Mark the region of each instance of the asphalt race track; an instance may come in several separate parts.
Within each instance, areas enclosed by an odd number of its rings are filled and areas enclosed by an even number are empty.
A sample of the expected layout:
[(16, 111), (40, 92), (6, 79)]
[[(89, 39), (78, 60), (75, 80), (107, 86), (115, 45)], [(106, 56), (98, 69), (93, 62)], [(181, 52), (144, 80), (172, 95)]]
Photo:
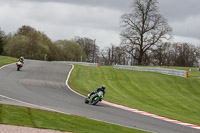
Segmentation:
[(139, 129), (160, 133), (199, 133), (199, 130), (184, 126), (161, 120), (143, 115), (121, 109), (110, 106), (99, 102), (96, 106), (84, 104), (84, 98), (71, 91), (65, 84), (68, 74), (72, 67), (73, 66), (62, 63), (54, 62), (46, 62), (29, 60), (25, 60), (25, 64), (21, 71), (16, 71), (16, 64), (9, 65), (0, 70), (0, 95), (1, 95), (15, 99), (29, 103), (53, 109), (70, 114), (77, 115), (94, 119), (116, 124)]

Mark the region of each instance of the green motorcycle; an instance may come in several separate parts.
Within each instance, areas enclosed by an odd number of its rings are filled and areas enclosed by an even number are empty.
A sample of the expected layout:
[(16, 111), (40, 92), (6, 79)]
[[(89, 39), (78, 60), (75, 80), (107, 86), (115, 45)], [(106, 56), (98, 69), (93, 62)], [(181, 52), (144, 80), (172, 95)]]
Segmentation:
[(104, 95), (102, 94), (104, 94), (103, 91), (99, 91), (98, 93), (92, 95), (88, 98), (85, 99), (85, 103), (88, 104), (96, 105), (97, 103), (103, 99)]

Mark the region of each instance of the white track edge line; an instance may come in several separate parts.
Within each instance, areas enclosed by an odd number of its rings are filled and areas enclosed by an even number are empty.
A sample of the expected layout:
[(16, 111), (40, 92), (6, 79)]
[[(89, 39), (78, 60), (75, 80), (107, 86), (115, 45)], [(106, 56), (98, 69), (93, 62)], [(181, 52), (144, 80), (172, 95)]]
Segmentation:
[[(171, 122), (170, 120), (160, 119), (159, 117), (163, 118), (167, 118), (166, 117), (158, 116), (156, 115), (157, 117), (152, 116), (151, 115), (155, 115), (155, 114), (154, 114), (149, 113), (149, 114), (152, 114), (150, 115), (145, 114), (139, 113), (137, 112), (143, 112), (145, 111), (141, 111), (136, 109), (138, 111), (132, 111), (128, 109), (122, 108), (126, 106), (118, 105), (116, 104), (114, 105), (110, 105), (111, 104), (103, 103), (106, 104), (110, 106), (122, 109), (128, 111), (133, 112), (143, 115), (147, 116), (161, 120), (165, 121), (179, 125), (181, 125), (187, 127), (193, 128), (196, 129), (200, 129), (200, 127), (193, 127), (186, 125), (178, 123), (172, 122), (174, 121), (178, 121), (176, 120), (171, 119)], [(74, 65), (72, 63), (71, 66), (72, 64), (72, 69), (70, 71), (66, 80), (66, 86), (73, 92), (83, 97), (86, 97), (81, 94), (77, 92), (70, 88), (69, 84), (68, 86), (68, 81), (72, 71), (74, 69)], [(188, 124), (193, 125), (193, 124), (188, 123)], [(197, 126), (199, 125), (195, 125), (193, 126)], [(120, 107), (116, 107), (118, 106), (119, 106)], [(149, 112), (144, 112), (147, 113)], [(115, 105), (117, 105), (117, 106), (115, 106)], [(182, 123), (184, 123), (183, 121)]]
[[(19, 100), (12, 98), (2, 95), (0, 95), (0, 97), (1, 97), (12, 100), (13, 101), (14, 101), (25, 104), (35, 107), (40, 108), (42, 109), (51, 111), (65, 114), (69, 114), (67, 113), (53, 109), (38, 105), (34, 104), (33, 104)], [(2, 69), (10, 65), (12, 65), (16, 63), (12, 63), (10, 64), (5, 65), (1, 67), (0, 68), (1, 69)]]
[[(69, 115), (73, 115), (65, 112), (64, 112), (49, 108), (42, 106), (38, 106), (40, 105), (33, 104), (26, 102), (21, 101), (16, 99), (1, 95), (0, 96), (1, 97), (6, 98), (11, 100), (25, 104), (32, 106), (38, 107), (42, 109), (47, 110), (54, 112), (65, 114)], [(92, 118), (88, 118), (90, 119), (98, 121), (112, 124), (122, 126), (129, 128), (131, 128), (145, 131), (149, 132), (153, 132), (152, 131), (148, 131), (143, 129), (141, 129), (134, 127), (135, 128), (123, 125), (110, 122), (105, 121)], [(72, 65), (73, 66), (68, 75), (66, 82), (67, 87), (72, 91), (77, 94), (83, 97), (84, 97), (84, 96), (78, 93), (69, 87), (68, 82), (68, 80), (72, 71), (72, 69), (75, 67)], [(0, 68), (1, 69), (5, 67), (16, 63), (12, 63), (12, 64), (5, 65), (1, 67)]]
[(12, 63), (10, 64), (5, 65), (1, 67), (0, 68), (1, 69), (2, 69), (7, 66), (14, 64), (16, 63)]
[[(94, 120), (108, 123), (121, 126), (130, 128), (135, 129), (136, 129), (149, 132), (154, 132), (152, 131), (146, 130), (135, 127), (126, 126), (121, 124), (114, 123), (102, 120), (94, 119), (95, 118), (90, 118), (88, 119), (93, 119)], [(72, 71), (74, 69), (74, 65), (72, 63), (71, 65), (72, 67), (70, 71), (66, 80), (66, 85), (71, 91), (80, 96), (84, 97), (86, 97), (81, 94), (75, 91), (68, 85), (68, 81)]]
[[(42, 106), (41, 106), (34, 104), (33, 104), (19, 100), (12, 98), (2, 95), (0, 95), (0, 97), (1, 97), (12, 100), (13, 101), (15, 101), (19, 103), (26, 104), (30, 106), (36, 107), (36, 109), (40, 109), (47, 110), (59, 113), (67, 114), (69, 113), (67, 113), (53, 109)], [(19, 104), (19, 106), (20, 106), (20, 105)]]
[[(40, 105), (33, 104), (26, 102), (21, 101), (16, 99), (11, 98), (6, 96), (0, 95), (2, 97), (15, 101), (26, 104), (33, 106), (42, 108), (43, 109), (51, 111), (65, 114), (70, 114), (68, 113), (67, 113), (60, 111), (49, 108), (42, 106), (38, 106)], [(81, 94), (77, 92), (72, 89), (71, 88), (68, 84), (68, 81), (72, 71), (74, 69), (74, 65), (70, 64), (72, 65), (72, 69), (70, 71), (66, 80), (66, 86), (73, 92), (83, 97), (86, 97)], [(111, 106), (125, 110), (129, 111), (131, 110), (121, 108), (119, 107), (115, 107), (117, 106), (107, 104), (107, 105)], [(1, 67), (0, 68), (1, 69), (2, 69), (7, 66), (14, 64), (16, 63), (10, 63), (12, 64), (5, 65)], [(199, 127), (192, 127), (184, 125), (182, 126), (184, 126), (197, 129), (200, 129)], [(106, 123), (109, 123), (122, 126), (127, 127), (129, 126), (126, 126), (122, 125), (109, 122)], [(183, 124), (176, 123), (175, 124), (181, 125)], [(166, 121), (168, 120), (161, 119), (159, 120), (162, 120)], [(140, 129), (140, 130), (147, 131), (147, 130)], [(169, 122), (173, 123), (175, 122), (167, 121)], [(157, 117), (149, 116), (155, 118)], [(98, 119), (94, 119), (93, 118), (91, 119), (96, 120)], [(130, 127), (128, 128), (132, 128), (134, 127)], [(137, 113), (139, 114), (140, 114), (142, 113)], [(118, 105), (121, 106), (123, 105)], [(135, 111), (130, 111), (133, 112)], [(146, 114), (141, 114), (144, 115)], [(100, 121), (102, 120), (97, 120)], [(107, 121), (102, 121), (105, 122)], [(135, 128), (138, 129), (140, 128)], [(105, 104), (107, 103), (103, 103)], [(138, 112), (134, 112), (136, 113)], [(159, 119), (158, 117), (157, 119)], [(192, 123), (191, 125), (193, 125)]]

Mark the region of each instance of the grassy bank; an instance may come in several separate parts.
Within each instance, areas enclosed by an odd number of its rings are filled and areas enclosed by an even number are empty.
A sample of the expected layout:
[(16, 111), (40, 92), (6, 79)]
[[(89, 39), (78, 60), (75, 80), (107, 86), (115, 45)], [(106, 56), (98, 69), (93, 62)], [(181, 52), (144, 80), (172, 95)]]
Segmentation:
[(17, 58), (14, 58), (6, 56), (0, 56), (0, 67), (4, 65), (12, 63), (17, 62)]
[(37, 128), (50, 129), (64, 131), (80, 133), (134, 133), (145, 133), (145, 132), (134, 129), (124, 127), (107, 123), (102, 122), (89, 119), (82, 117), (70, 115), (68, 115), (52, 112), (23, 107), (0, 104), (0, 123), (3, 124), (34, 127)]
[(73, 71), (69, 81), (70, 86), (75, 90), (85, 95), (86, 95), (95, 89), (103, 84), (107, 86), (105, 98), (107, 101), (138, 109), (166, 117), (178, 120), (195, 124), (200, 125), (200, 81), (199, 79), (187, 78), (189, 79), (179, 77), (150, 72), (144, 72), (129, 70), (124, 70), (114, 69), (111, 67), (102, 67), (98, 68), (75, 65), (75, 69)]

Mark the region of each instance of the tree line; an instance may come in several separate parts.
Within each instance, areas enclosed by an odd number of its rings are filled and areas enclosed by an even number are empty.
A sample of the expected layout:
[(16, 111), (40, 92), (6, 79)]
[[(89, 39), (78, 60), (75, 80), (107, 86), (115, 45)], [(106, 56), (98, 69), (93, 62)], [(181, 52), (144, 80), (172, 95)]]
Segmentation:
[[(198, 62), (200, 58), (200, 47), (187, 43), (177, 43), (163, 42), (155, 47), (148, 50), (144, 55), (142, 61), (142, 65), (162, 66), (182, 66), (189, 67), (198, 66)], [(124, 45), (116, 46), (112, 44), (110, 46), (102, 50), (101, 51), (102, 57), (103, 57), (106, 64), (111, 65), (117, 64), (122, 65), (139, 65), (138, 60), (134, 58), (131, 54), (132, 53), (127, 52), (127, 49), (122, 46)]]
[(99, 47), (95, 45), (93, 40), (88, 38), (75, 37), (74, 39), (68, 40), (58, 40), (54, 42), (53, 43), (49, 37), (44, 33), (35, 29), (36, 28), (34, 28), (30, 26), (24, 25), (18, 29), (14, 34), (9, 33), (11, 34), (6, 35), (5, 32), (0, 29), (0, 55), (5, 55), (13, 57), (17, 57), (23, 56), (28, 59), (44, 60), (51, 61), (90, 61), (95, 60), (93, 59), (97, 57)]
[(200, 58), (200, 47), (187, 43), (170, 43), (169, 41), (172, 37), (172, 29), (165, 18), (159, 13), (158, 4), (158, 0), (132, 0), (131, 11), (130, 13), (127, 13), (121, 16), (120, 20), (121, 32), (121, 43), (116, 45), (112, 44), (105, 48), (100, 50), (99, 46), (94, 42), (97, 40), (84, 37), (79, 37), (77, 36), (70, 40), (60, 40), (53, 42), (47, 36), (47, 35), (29, 26), (25, 25), (19, 28), (15, 34), (10, 34), (6, 35), (0, 28), (0, 55), (6, 55), (16, 57), (25, 56), (25, 58), (41, 60), (56, 61), (60, 60), (75, 61), (79, 61), (96, 62), (103, 63), (106, 65), (120, 64), (123, 65), (146, 65), (189, 66), (196, 66)]

